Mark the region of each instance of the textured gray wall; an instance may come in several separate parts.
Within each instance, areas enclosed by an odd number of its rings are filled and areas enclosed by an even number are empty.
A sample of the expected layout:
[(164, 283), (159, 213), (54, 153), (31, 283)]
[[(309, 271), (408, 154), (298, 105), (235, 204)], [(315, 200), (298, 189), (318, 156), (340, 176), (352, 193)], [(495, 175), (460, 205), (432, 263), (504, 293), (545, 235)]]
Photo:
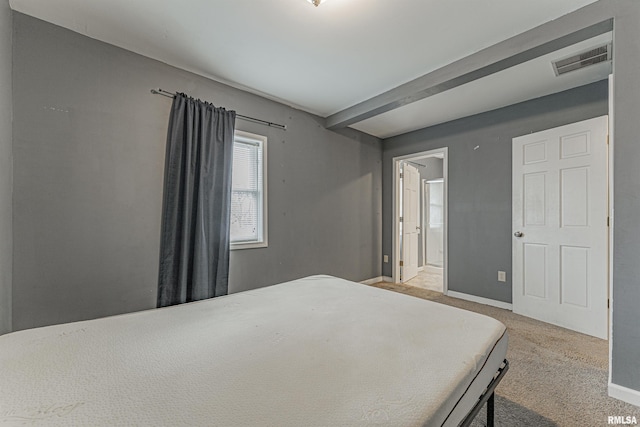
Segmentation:
[(443, 177), (443, 159), (435, 158), (422, 159), (420, 162), (424, 164), (427, 167), (419, 169), (420, 171), (420, 178), (428, 181), (431, 180)]
[(640, 73), (640, 4), (637, 0), (620, 0), (615, 2), (614, 41), (614, 164), (614, 209), (613, 282), (612, 383), (640, 391), (640, 222), (640, 115), (640, 85), (638, 81)]
[(357, 132), (344, 132), (344, 136), (324, 129), (320, 118), (134, 54), (18, 13), (14, 17), (14, 154), (15, 158), (14, 211), (14, 269), (13, 324), (15, 330), (152, 308), (156, 300), (160, 217), (166, 132), (171, 99), (148, 93), (152, 87), (181, 91), (247, 115), (288, 125), (287, 132), (239, 120), (237, 128), (268, 136), (268, 182), (269, 248), (231, 252), (230, 292), (247, 290), (311, 274), (326, 273), (359, 281), (380, 275), (381, 231), (381, 142)]
[(0, 0), (0, 335), (12, 330), (11, 320), (12, 316), (12, 185), (12, 63), (11, 59), (12, 43), (12, 15), (9, 7), (8, 0)]
[[(587, 86), (420, 130), (383, 141), (383, 254), (389, 254), (390, 262), (383, 265), (383, 275), (392, 276), (392, 158), (399, 156), (448, 146), (448, 289), (504, 302), (511, 302), (511, 200), (512, 138), (529, 133), (607, 114), (607, 82), (603, 81)], [(497, 270), (507, 271), (507, 283), (497, 282)]]

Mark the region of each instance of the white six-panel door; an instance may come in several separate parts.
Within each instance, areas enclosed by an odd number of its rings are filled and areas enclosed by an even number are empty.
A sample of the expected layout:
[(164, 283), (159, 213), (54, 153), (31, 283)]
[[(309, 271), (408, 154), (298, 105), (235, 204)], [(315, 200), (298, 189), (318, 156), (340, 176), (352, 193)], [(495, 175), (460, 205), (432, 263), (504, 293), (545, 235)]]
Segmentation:
[(402, 225), (402, 259), (403, 263), (402, 274), (402, 282), (405, 282), (416, 276), (418, 272), (418, 245), (419, 223), (419, 203), (420, 175), (417, 169), (409, 164), (405, 164), (403, 168), (403, 209), (402, 214), (403, 218)]
[(513, 312), (601, 338), (607, 339), (608, 258), (607, 187), (607, 115), (513, 139)]

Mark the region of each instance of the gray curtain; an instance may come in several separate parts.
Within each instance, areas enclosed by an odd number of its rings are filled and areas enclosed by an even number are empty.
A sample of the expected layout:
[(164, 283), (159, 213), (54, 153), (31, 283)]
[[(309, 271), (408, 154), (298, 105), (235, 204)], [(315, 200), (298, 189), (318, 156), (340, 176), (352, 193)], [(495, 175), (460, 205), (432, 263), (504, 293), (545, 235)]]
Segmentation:
[(230, 223), (231, 175), (235, 118), (235, 113), (189, 97), (183, 94), (177, 94), (174, 99), (170, 116), (166, 152), (158, 292), (157, 306), (160, 307), (204, 299), (227, 294), (230, 241), (229, 233)]

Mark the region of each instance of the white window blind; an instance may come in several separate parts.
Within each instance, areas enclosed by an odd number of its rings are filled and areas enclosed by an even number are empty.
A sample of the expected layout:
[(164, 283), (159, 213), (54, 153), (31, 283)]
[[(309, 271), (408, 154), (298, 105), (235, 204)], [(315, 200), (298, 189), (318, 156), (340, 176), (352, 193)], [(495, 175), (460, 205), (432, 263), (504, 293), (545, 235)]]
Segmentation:
[(237, 249), (243, 247), (255, 247), (266, 246), (266, 198), (264, 181), (265, 169), (264, 154), (266, 143), (266, 138), (259, 136), (237, 131), (235, 135), (232, 174), (231, 219), (230, 229), (232, 248)]

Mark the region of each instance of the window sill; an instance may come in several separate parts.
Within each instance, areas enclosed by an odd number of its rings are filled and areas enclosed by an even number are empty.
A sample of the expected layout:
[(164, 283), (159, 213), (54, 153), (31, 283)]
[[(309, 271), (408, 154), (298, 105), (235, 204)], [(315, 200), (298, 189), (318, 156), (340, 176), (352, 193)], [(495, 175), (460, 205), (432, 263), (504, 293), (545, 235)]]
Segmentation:
[(254, 249), (259, 248), (264, 248), (268, 247), (268, 243), (265, 241), (263, 242), (258, 242), (236, 243), (231, 243), (230, 248), (230, 250)]

